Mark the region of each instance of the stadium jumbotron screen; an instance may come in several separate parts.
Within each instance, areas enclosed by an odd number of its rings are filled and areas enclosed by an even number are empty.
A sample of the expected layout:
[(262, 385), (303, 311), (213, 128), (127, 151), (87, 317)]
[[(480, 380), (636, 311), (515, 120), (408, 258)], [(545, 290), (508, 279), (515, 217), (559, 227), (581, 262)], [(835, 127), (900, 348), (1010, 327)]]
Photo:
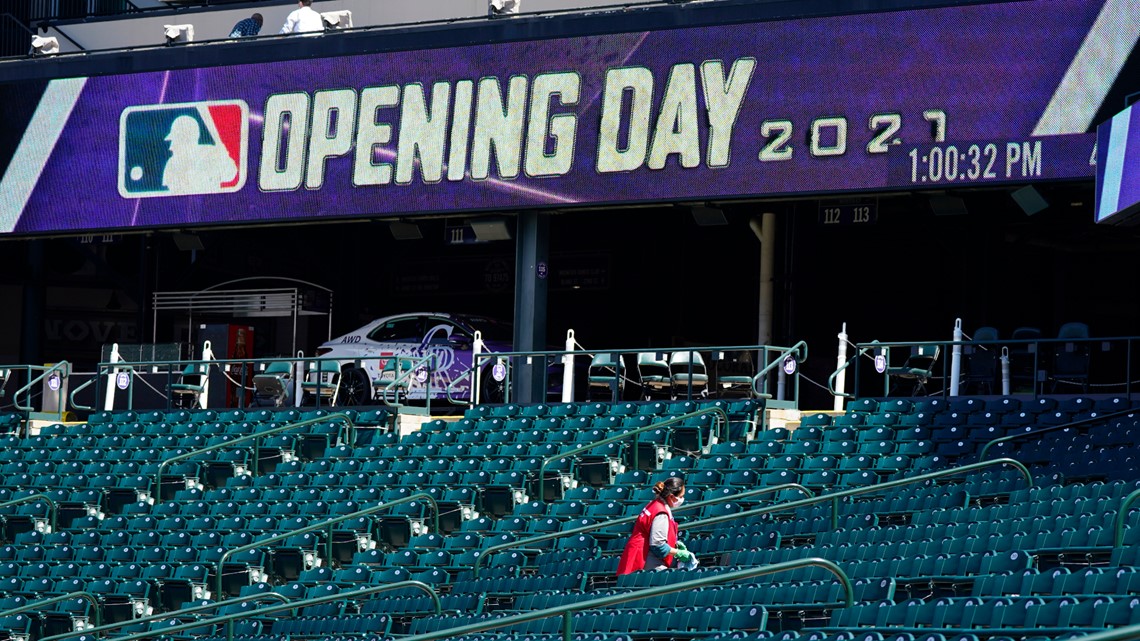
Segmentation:
[(1137, 27), (1117, 5), (1128, 0), (1037, 0), (1030, 1), (509, 43), (51, 81), (36, 97), (38, 107), (0, 184), (0, 232), (21, 234), (445, 212), (557, 207), (592, 204), (925, 188), (1092, 177), (1095, 171), (1091, 122), (1136, 40)]

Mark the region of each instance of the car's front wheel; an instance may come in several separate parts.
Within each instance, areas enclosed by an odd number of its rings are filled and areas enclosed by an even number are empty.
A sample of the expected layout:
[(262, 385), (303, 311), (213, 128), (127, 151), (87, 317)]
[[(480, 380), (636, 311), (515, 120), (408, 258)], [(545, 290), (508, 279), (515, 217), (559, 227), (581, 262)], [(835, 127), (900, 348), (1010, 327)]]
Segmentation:
[(372, 385), (366, 372), (360, 368), (352, 367), (346, 367), (341, 373), (336, 403), (340, 406), (356, 406), (368, 404), (372, 397)]

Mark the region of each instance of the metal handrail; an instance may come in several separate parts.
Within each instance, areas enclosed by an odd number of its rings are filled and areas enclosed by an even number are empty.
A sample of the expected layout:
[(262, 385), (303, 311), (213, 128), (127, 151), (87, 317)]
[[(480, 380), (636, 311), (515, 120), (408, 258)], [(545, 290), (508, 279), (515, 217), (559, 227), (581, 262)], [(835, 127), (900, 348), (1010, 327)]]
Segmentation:
[(1138, 500), (1140, 500), (1140, 490), (1135, 490), (1123, 499), (1121, 505), (1118, 509), (1114, 523), (1114, 548), (1120, 548), (1123, 544), (1123, 531), (1129, 508)]
[(454, 405), (460, 406), (470, 404), (470, 399), (457, 401), (452, 397), (452, 392), (457, 383), (471, 376), (475, 373), (476, 369), (473, 367), (453, 378), (447, 387), (445, 392), (448, 402)]
[[(821, 567), (835, 575), (843, 585), (845, 592), (845, 607), (853, 606), (853, 587), (846, 573), (831, 561), (816, 557), (810, 557), (775, 564), (709, 575), (690, 580), (621, 593), (514, 615), (503, 618), (480, 621), (453, 628), (404, 637), (401, 641), (430, 641), (450, 637), (457, 637), (482, 631), (504, 627), (559, 615), (563, 616), (563, 641), (570, 641), (572, 634), (572, 614), (578, 611), (611, 606), (630, 601), (639, 600), (711, 585), (752, 578), (759, 576), (793, 570), (809, 566)], [(116, 641), (128, 641), (131, 637), (125, 637)]]
[[(101, 381), (106, 374), (118, 370), (134, 373), (165, 373), (169, 378), (176, 375), (189, 366), (197, 366), (207, 371), (201, 373), (206, 374), (211, 366), (215, 366), (227, 373), (230, 366), (254, 363), (262, 365), (283, 362), (296, 366), (298, 376), (302, 378), (308, 373), (306, 368), (311, 364), (326, 362), (341, 363), (347, 359), (335, 357), (299, 357), (261, 358), (248, 357), (224, 359), (213, 358), (209, 359), (129, 361), (124, 360), (100, 362), (96, 368), (96, 375), (71, 391), (72, 406), (83, 411), (91, 411), (95, 408), (76, 405), (74, 400), (76, 392)], [(335, 387), (334, 383), (326, 383), (317, 378), (316, 390)], [(128, 409), (133, 409), (133, 386), (130, 386), (132, 396), (128, 403)], [(323, 406), (318, 393), (317, 408)], [(246, 386), (249, 381), (237, 381)], [(365, 359), (354, 359), (357, 363)]]
[[(904, 347), (939, 347), (948, 352), (954, 347), (959, 346), (983, 347), (988, 346), (1033, 346), (1034, 370), (1038, 370), (1040, 363), (1040, 352), (1037, 348), (1038, 345), (1106, 343), (1124, 341), (1128, 347), (1128, 353), (1131, 354), (1131, 345), (1138, 337), (1132, 336), (1048, 338), (1044, 337), (1024, 339), (965, 340), (919, 341), (893, 341), (887, 342), (875, 341), (871, 343), (855, 343), (856, 348), (861, 349)], [(1131, 388), (1131, 376), (1127, 376), (1124, 385), (1127, 393)], [(946, 370), (948, 359), (943, 359), (943, 379), (949, 375)], [(1034, 384), (1033, 391), (1034, 398), (1038, 395), (1038, 386)], [(1131, 367), (1131, 358), (1129, 355), (1127, 364), (1129, 372)]]
[[(513, 351), (494, 352), (490, 351), (482, 352), (475, 357), (470, 368), (456, 377), (448, 387), (448, 399), (452, 404), (463, 405), (468, 403), (456, 401), (451, 395), (452, 390), (458, 382), (467, 378), (480, 368), (482, 361), (493, 359), (508, 359), (524, 357), (531, 358), (544, 358), (601, 354), (618, 354), (629, 355), (645, 352), (731, 352), (749, 352), (773, 350), (783, 350), (783, 354), (789, 353), (793, 350), (803, 348), (803, 360), (807, 359), (807, 346), (804, 340), (791, 348), (762, 345), (745, 345), (688, 347), (604, 349)], [(616, 376), (621, 377), (620, 372)]]
[(1028, 469), (1021, 463), (1011, 458), (999, 458), (906, 478), (881, 482), (874, 485), (835, 492), (766, 507), (684, 523), (681, 528), (709, 526), (745, 517), (754, 516), (779, 511), (785, 511), (829, 501), (832, 505), (831, 524), (832, 529), (838, 527), (838, 504), (840, 499), (863, 494), (867, 494), (952, 475), (970, 472), (975, 470), (998, 465), (1011, 465), (1021, 472), (1031, 486), (1034, 481)]
[(24, 503), (42, 500), (48, 504), (50, 509), (49, 511), (50, 517), (49, 525), (52, 531), (56, 530), (58, 506), (54, 499), (44, 494), (37, 493), (32, 495), (11, 500), (0, 503), (0, 508), (2, 508)]
[[(443, 612), (438, 595), (430, 586), (420, 581), (409, 580), (400, 582), (368, 587), (346, 592), (319, 596), (303, 600), (269, 606), (248, 612), (236, 613), (185, 623), (163, 628), (162, 633), (166, 635), (196, 628), (230, 622), (254, 616), (263, 616), (282, 611), (307, 607), (340, 600), (348, 600), (381, 592), (405, 588), (415, 588), (427, 592), (432, 598), (438, 615)], [(119, 637), (115, 637), (115, 641), (134, 641), (142, 639), (155, 639), (156, 631), (150, 630)], [(233, 641), (232, 626), (228, 626), (227, 641)], [(74, 636), (73, 632), (67, 636)]]
[[(30, 376), (31, 372), (36, 371), (42, 372), (38, 376), (30, 380), (23, 386), (14, 392), (13, 397), (13, 405), (18, 410), (27, 412), (33, 410), (32, 405), (22, 406), (19, 401), (20, 395), (27, 392), (38, 383), (53, 372), (60, 371), (70, 368), (70, 363), (65, 360), (48, 367), (44, 366), (24, 365)], [(61, 406), (60, 410), (61, 412), (65, 409)], [(62, 395), (61, 391), (56, 393)]]
[(423, 500), (431, 504), (433, 510), (434, 520), (433, 532), (439, 533), (439, 509), (436, 500), (430, 494), (419, 492), (368, 508), (347, 514), (337, 516), (318, 523), (256, 541), (224, 552), (216, 562), (217, 590), (216, 594), (222, 594), (223, 578), (223, 568), (225, 561), (236, 554), (257, 548), (286, 539), (298, 534), (303, 534), (328, 528), (329, 534), (326, 544), (326, 552), (327, 558), (332, 559), (332, 526), (344, 521), (369, 515), (397, 505), (418, 500)]
[[(395, 371), (398, 375), (384, 387), (380, 400), (387, 406), (396, 408), (397, 412), (405, 404), (399, 402), (399, 391), (395, 392), (396, 403), (389, 402), (388, 397), (394, 387), (415, 373), (420, 365), (426, 365), (428, 374), (427, 379), (427, 388), (425, 392), (425, 402), (430, 413), (431, 389), (431, 383), (435, 360), (434, 355), (430, 355), (414, 360), (408, 357), (402, 357), (398, 355), (394, 355), (388, 358), (396, 359)], [(399, 374), (401, 360), (408, 360), (410, 365), (407, 372)], [(407, 390), (405, 390), (405, 398), (407, 398)]]
[[(576, 528), (543, 534), (516, 541), (493, 545), (481, 551), (480, 555), (476, 557), (473, 567), (473, 574), (477, 579), (482, 560), (489, 557), (491, 553), (509, 549), (526, 547), (531, 544), (568, 536), (573, 536), (617, 525), (634, 522), (641, 515), (633, 515), (610, 520), (602, 523), (596, 523)], [(773, 493), (787, 489), (792, 489), (800, 491), (810, 497), (815, 495), (804, 486), (794, 483), (789, 483), (749, 490), (735, 494), (691, 503), (687, 502), (680, 507), (673, 509), (674, 513), (721, 503), (729, 502), (763, 494)]]
[[(77, 393), (91, 385), (101, 381), (102, 377), (116, 370), (121, 370), (135, 374), (136, 368), (134, 365), (125, 363), (121, 361), (113, 364), (107, 363), (102, 363), (96, 369), (96, 373), (88, 380), (71, 390), (69, 397), (70, 405), (74, 408), (83, 411), (94, 411), (95, 407), (80, 405), (75, 399)], [(128, 408), (133, 409), (133, 385), (128, 393)], [(196, 362), (202, 363), (206, 363), (209, 361), (187, 361), (188, 364)]]
[[(766, 377), (772, 370), (781, 365), (783, 358), (788, 355), (798, 351), (797, 360), (800, 363), (806, 362), (808, 358), (808, 346), (806, 342), (801, 340), (791, 347), (782, 350), (778, 352), (772, 362), (764, 367), (753, 377), (752, 384), (752, 389), (754, 393), (760, 396), (764, 396), (768, 393), (757, 388), (757, 385), (763, 381), (766, 389)], [(765, 358), (766, 356), (767, 347), (765, 347)]]
[[(95, 627), (84, 629), (81, 633), (88, 635), (121, 628), (127, 626), (169, 619), (246, 602), (267, 599), (273, 599), (286, 603), (291, 600), (284, 595), (274, 592), (265, 592), (218, 602), (211, 602), (169, 612), (165, 612), (121, 621), (104, 625), (100, 625), (97, 613)], [(76, 637), (77, 632), (73, 631), (41, 638), (37, 641), (55, 641), (59, 639)], [(26, 607), (39, 608), (49, 601), (39, 601)], [(0, 616), (10, 614), (5, 611)], [(86, 593), (75, 593), (71, 596)]]
[(874, 349), (878, 346), (877, 341), (872, 341), (872, 346), (868, 346), (857, 349), (855, 354), (845, 362), (842, 366), (838, 368), (829, 376), (828, 383), (828, 390), (833, 396), (837, 396), (845, 398), (854, 398), (855, 394), (843, 392), (838, 392), (835, 388), (835, 382), (839, 374), (845, 370), (868, 351)]
[(996, 444), (1030, 436), (1036, 436), (1041, 434), (1075, 427), (1091, 423), (1110, 420), (1117, 417), (1140, 413), (1140, 409), (1132, 408), (1062, 424), (1046, 426), (1036, 430), (1021, 432), (993, 439), (985, 444), (979, 454), (979, 459), (984, 459), (986, 453), (991, 446)]
[[(545, 478), (545, 466), (552, 461), (574, 456), (600, 446), (628, 438), (652, 429), (658, 429), (681, 422), (690, 418), (710, 413), (718, 414), (722, 422), (725, 439), (727, 441), (729, 427), (727, 413), (720, 408), (712, 407), (670, 418), (664, 421), (629, 430), (621, 434), (610, 437), (561, 453), (545, 457), (540, 465), (538, 479), (540, 500), (546, 501), (543, 482)], [(633, 450), (633, 466), (637, 468), (638, 458), (636, 443)]]
[(1109, 630), (1105, 630), (1083, 636), (1073, 637), (1068, 637), (1069, 641), (1131, 641), (1136, 639), (1140, 639), (1140, 623)]
[[(95, 623), (97, 628), (101, 623), (101, 615), (98, 598), (92, 593), (85, 591), (77, 591), (29, 603), (0, 613), (0, 618), (18, 614), (28, 611), (41, 609), (45, 606), (72, 599), (85, 599), (93, 606)], [(75, 631), (65, 634), (46, 638), (53, 639), (76, 635)], [(126, 623), (136, 623), (137, 619)]]
[(94, 407), (79, 404), (76, 400), (77, 393), (95, 383), (103, 374), (102, 370), (97, 367), (97, 372), (93, 377), (72, 389), (69, 394), (69, 404), (72, 408), (87, 412), (94, 411)]
[[(215, 450), (230, 448), (239, 443), (258, 439), (281, 432), (319, 423), (341, 420), (345, 422), (346, 431), (345, 436), (346, 442), (353, 442), (355, 425), (351, 417), (344, 413), (334, 413), (326, 416), (317, 417), (263, 430), (220, 443), (205, 446), (195, 450), (173, 456), (160, 462), (157, 467), (155, 474), (155, 498), (156, 502), (161, 500), (161, 481), (164, 468), (171, 463), (193, 457), (203, 453)], [(257, 455), (255, 451), (255, 462), (254, 469), (256, 470)]]

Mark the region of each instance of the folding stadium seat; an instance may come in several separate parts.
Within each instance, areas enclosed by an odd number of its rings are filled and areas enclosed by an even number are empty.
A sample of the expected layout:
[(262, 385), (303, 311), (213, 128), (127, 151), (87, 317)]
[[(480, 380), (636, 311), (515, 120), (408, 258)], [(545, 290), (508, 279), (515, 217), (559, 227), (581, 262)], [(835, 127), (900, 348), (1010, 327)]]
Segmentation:
[(894, 451), (895, 445), (893, 441), (889, 440), (878, 440), (859, 443), (857, 447), (857, 454), (878, 457), (890, 454)]
[(813, 455), (820, 452), (821, 446), (820, 441), (808, 440), (801, 441), (791, 440), (785, 442), (782, 451), (784, 455), (800, 456)]

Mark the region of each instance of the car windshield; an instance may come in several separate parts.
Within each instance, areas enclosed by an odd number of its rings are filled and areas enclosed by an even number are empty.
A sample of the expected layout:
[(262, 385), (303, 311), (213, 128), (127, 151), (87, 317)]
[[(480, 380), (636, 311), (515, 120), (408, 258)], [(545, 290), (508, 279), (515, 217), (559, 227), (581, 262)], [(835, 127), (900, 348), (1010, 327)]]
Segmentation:
[(474, 316), (460, 316), (459, 319), (466, 325), (474, 330), (478, 330), (482, 333), (482, 337), (484, 341), (505, 343), (510, 344), (513, 340), (513, 329), (511, 324), (497, 320), (484, 317)]

